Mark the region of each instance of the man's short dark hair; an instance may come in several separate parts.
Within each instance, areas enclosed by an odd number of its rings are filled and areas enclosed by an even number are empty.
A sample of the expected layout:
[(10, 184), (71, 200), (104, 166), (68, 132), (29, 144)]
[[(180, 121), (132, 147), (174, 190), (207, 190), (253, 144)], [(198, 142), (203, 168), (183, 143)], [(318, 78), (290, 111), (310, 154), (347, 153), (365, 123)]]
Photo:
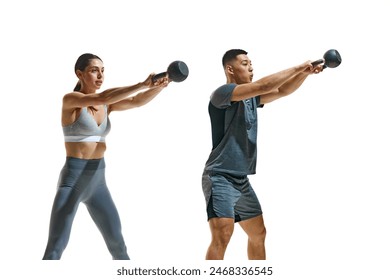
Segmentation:
[(223, 67), (225, 67), (227, 63), (235, 59), (238, 55), (242, 54), (246, 55), (248, 53), (244, 50), (240, 49), (231, 49), (226, 52), (223, 57), (222, 60)]

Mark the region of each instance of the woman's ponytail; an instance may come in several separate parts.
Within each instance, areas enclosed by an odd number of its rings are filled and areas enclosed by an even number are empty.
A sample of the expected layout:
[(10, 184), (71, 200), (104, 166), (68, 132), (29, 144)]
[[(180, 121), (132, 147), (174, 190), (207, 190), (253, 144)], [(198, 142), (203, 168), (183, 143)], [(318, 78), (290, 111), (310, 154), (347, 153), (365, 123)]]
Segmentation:
[(73, 91), (76, 91), (74, 92), (79, 91), (80, 91), (81, 87), (81, 83), (82, 82), (78, 81)]

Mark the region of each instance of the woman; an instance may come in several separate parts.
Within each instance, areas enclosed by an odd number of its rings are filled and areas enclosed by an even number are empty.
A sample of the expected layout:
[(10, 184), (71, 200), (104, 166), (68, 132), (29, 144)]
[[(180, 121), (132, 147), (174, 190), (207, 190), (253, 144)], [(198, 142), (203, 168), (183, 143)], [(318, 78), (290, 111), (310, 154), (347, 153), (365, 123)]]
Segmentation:
[[(125, 243), (121, 231), (121, 225), (118, 213), (105, 182), (105, 170), (104, 153), (106, 148), (105, 137), (110, 132), (110, 122), (108, 116), (112, 111), (120, 111), (130, 109), (144, 105), (150, 101), (168, 85), (169, 81), (166, 77), (153, 81), (153, 74), (149, 75), (145, 81), (131, 86), (108, 89), (99, 94), (95, 92), (100, 89), (104, 79), (104, 66), (102, 61), (98, 56), (87, 53), (80, 56), (75, 65), (75, 72), (79, 80), (73, 92), (67, 94), (63, 97), (62, 116), (62, 123), (65, 140), (66, 156), (66, 161), (60, 175), (57, 192), (52, 209), (48, 242), (43, 259), (60, 259), (69, 239), (71, 228), (79, 203), (84, 202), (92, 218), (101, 232), (113, 259), (129, 260)], [(145, 90), (135, 95), (129, 96), (141, 90)]]

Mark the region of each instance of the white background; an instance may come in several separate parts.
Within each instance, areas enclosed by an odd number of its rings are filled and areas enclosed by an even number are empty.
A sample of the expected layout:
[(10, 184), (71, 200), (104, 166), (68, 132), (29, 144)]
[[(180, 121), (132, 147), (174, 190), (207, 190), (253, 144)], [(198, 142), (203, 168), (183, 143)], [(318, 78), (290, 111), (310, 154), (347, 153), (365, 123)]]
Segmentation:
[[(179, 266), (191, 268), (217, 266), (274, 266), (272, 279), (388, 279), (389, 246), (389, 142), (389, 51), (388, 34), (390, 4), (386, 1), (280, 1), (172, 1), (29, 1), (1, 1), (0, 8), (1, 43), (0, 47), (1, 107), (1, 194), (0, 198), (1, 232), (0, 244), (1, 274), (8, 275), (6, 279), (22, 279), (54, 276), (58, 279), (92, 276), (96, 279), (116, 279), (115, 268), (140, 265), (147, 267)], [(260, 109), (257, 174), (249, 177), (261, 201), (268, 233), (266, 262), (246, 262), (246, 237), (237, 225), (224, 262), (203, 262), (210, 239), (201, 184), (201, 174), (211, 148), (211, 132), (207, 110), (210, 93), (225, 82), (221, 61), (223, 53), (230, 48), (244, 48), (253, 62), (255, 79), (310, 60), (320, 59), (327, 49), (336, 48), (344, 60), (339, 67), (310, 77), (296, 93)], [(62, 95), (72, 90), (77, 81), (73, 68), (77, 57), (85, 52), (95, 53), (104, 60), (106, 71), (105, 88), (128, 85), (143, 81), (150, 72), (162, 72), (174, 60), (186, 61), (191, 73), (186, 81), (172, 84), (145, 107), (111, 115), (112, 130), (107, 140), (107, 182), (120, 214), (131, 262), (112, 262), (102, 238), (82, 204), (74, 222), (70, 241), (61, 262), (40, 262), (46, 245), (50, 214), (59, 173), (65, 159), (60, 119)]]

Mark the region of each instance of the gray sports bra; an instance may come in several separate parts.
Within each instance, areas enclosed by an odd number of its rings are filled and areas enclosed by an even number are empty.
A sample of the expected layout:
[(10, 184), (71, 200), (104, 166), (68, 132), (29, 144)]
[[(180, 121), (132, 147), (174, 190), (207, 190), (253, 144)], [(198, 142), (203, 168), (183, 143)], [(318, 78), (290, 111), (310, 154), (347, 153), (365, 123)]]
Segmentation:
[(111, 128), (110, 121), (107, 114), (107, 106), (104, 106), (105, 112), (105, 117), (102, 123), (98, 125), (95, 120), (88, 112), (86, 107), (81, 108), (80, 114), (77, 120), (73, 123), (69, 125), (63, 127), (63, 131), (65, 142), (105, 142), (105, 137), (109, 132)]

